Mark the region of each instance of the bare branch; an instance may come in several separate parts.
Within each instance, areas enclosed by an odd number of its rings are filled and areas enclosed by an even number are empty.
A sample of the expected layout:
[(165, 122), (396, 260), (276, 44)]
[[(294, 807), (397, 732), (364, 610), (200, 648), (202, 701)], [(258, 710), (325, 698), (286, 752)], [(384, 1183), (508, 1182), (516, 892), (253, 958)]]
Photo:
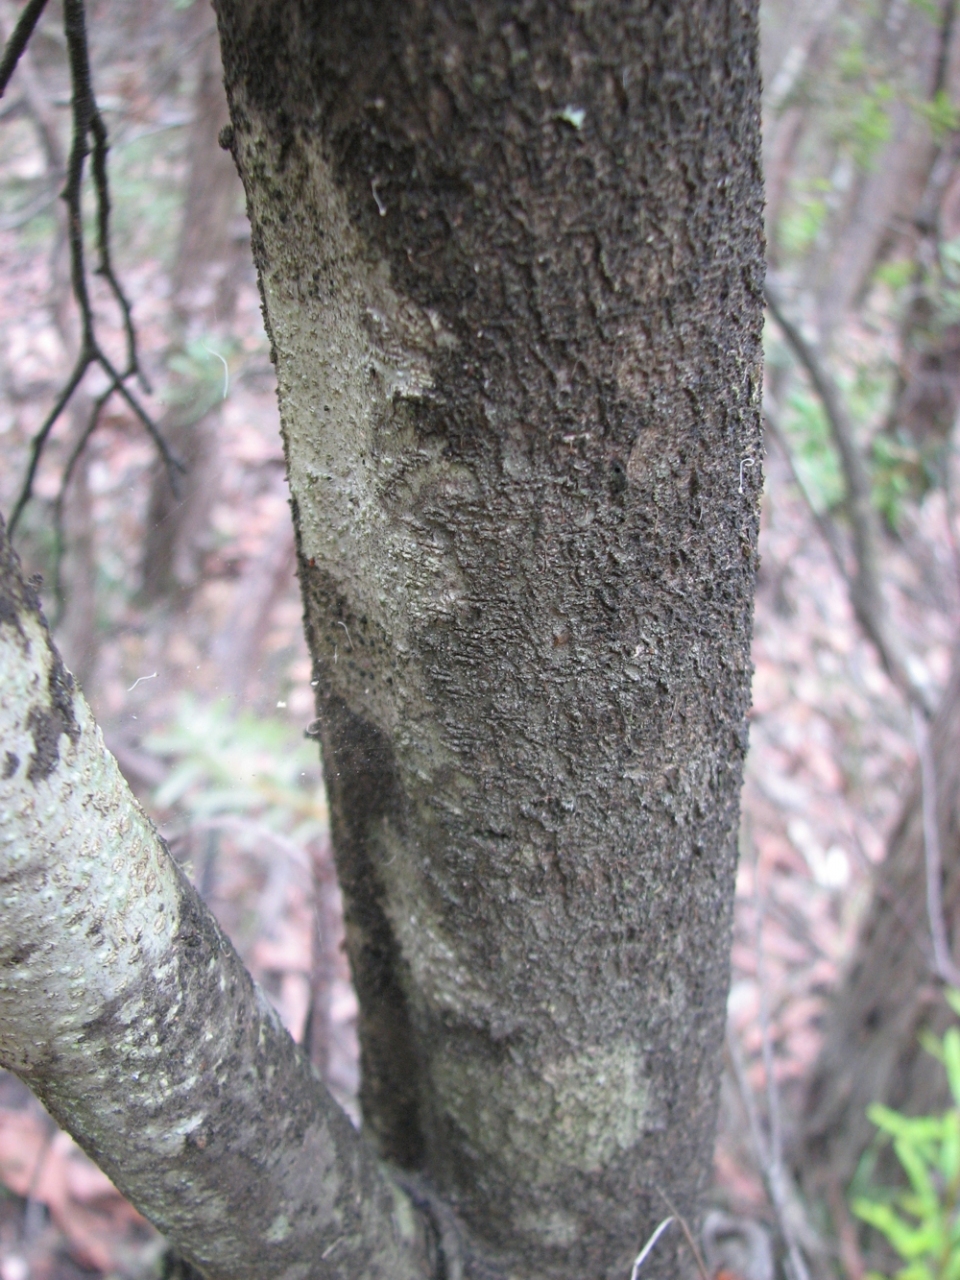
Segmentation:
[(960, 990), (960, 969), (953, 960), (949, 943), (942, 897), (942, 854), (939, 836), (939, 822), (935, 765), (931, 748), (927, 723), (918, 709), (913, 705), (911, 712), (918, 757), (921, 788), (921, 807), (926, 879), (927, 908), (933, 952), (934, 969), (943, 982)]
[(6, 893), (0, 923), (0, 1064), (18, 1074), (124, 1192), (205, 1274), (243, 1280), (303, 1273), (303, 1258), (312, 1260), (311, 1274), (341, 1280), (370, 1276), (426, 1280), (434, 1274), (434, 1227), (382, 1166), (323, 1086), (133, 798), (56, 649), (0, 523), (0, 684), (0, 737), (8, 750), (0, 784), (0, 872)]
[(818, 354), (784, 312), (780, 300), (768, 281), (765, 291), (768, 307), (804, 368), (822, 402), (840, 458), (847, 489), (847, 509), (853, 536), (856, 573), (852, 580), (844, 573), (849, 585), (851, 601), (861, 626), (874, 644), (886, 670), (905, 697), (910, 707), (919, 761), (928, 917), (933, 954), (933, 970), (942, 981), (960, 988), (960, 968), (952, 958), (942, 900), (942, 860), (938, 828), (936, 767), (929, 740), (928, 722), (934, 712), (927, 691), (914, 680), (895, 637), (888, 626), (879, 571), (878, 541), (867, 472), (856, 445), (853, 429), (839, 390)]
[(46, 0), (29, 0), (18, 21), (0, 59), (0, 97), (2, 97), (8, 83), (46, 5)]
[(96, 358), (97, 362), (112, 379), (111, 394), (114, 390), (121, 396), (139, 419), (152, 440), (165, 466), (170, 484), (175, 496), (178, 496), (177, 473), (183, 474), (186, 468), (171, 452), (161, 432), (150, 416), (127, 386), (125, 380), (130, 375), (118, 373), (98, 348)]
[(660, 1187), (660, 1193), (668, 1208), (676, 1219), (682, 1231), (693, 1256), (700, 1280), (710, 1280), (710, 1276), (699, 1248), (686, 1218), (679, 1212), (666, 1192)]
[(91, 362), (83, 351), (70, 377), (31, 442), (31, 452), (27, 472), (19, 495), (13, 508), (8, 524), (8, 534), (12, 537), (24, 508), (32, 495), (32, 486), (44, 447), (51, 431), (81, 381)]
[(764, 422), (766, 431), (778, 446), (787, 464), (792, 479), (806, 505), (819, 533), (828, 550), (841, 577), (848, 587), (852, 589), (852, 581), (837, 531), (832, 521), (817, 510), (809, 491), (796, 466), (792, 451), (780, 428), (775, 411), (769, 406), (769, 397), (765, 397), (763, 409)]
[(111, 208), (110, 202), (106, 158), (108, 150), (107, 133), (101, 115), (94, 102), (91, 120), (91, 129), (93, 140), (91, 167), (97, 197), (97, 241), (99, 260), (97, 271), (107, 282), (121, 311), (127, 345), (127, 358), (123, 378), (137, 373), (145, 391), (149, 392), (150, 388), (139, 366), (135, 333), (130, 304), (116, 277), (111, 258), (109, 221)]
[(98, 424), (103, 408), (115, 388), (112, 384), (93, 403), (87, 423), (75, 444), (62, 473), (58, 493), (54, 505), (53, 521), (54, 525), (53, 583), (52, 592), (57, 607), (53, 620), (53, 627), (59, 626), (65, 603), (62, 576), (62, 564), (65, 550), (63, 524), (64, 507), (67, 491), (76, 465)]
[(785, 313), (779, 296), (769, 282), (764, 286), (767, 305), (792, 350), (805, 370), (823, 406), (840, 461), (846, 487), (846, 510), (850, 522), (856, 570), (851, 586), (851, 602), (859, 622), (876, 647), (885, 670), (910, 703), (919, 705), (928, 717), (933, 709), (927, 692), (912, 676), (898, 640), (889, 627), (879, 568), (879, 542), (872, 502), (869, 475), (856, 443), (855, 434), (839, 389), (819, 354)]
[[(52, 429), (91, 366), (99, 366), (108, 377), (108, 388), (98, 397), (87, 429), (81, 434), (79, 446), (82, 450), (97, 427), (104, 404), (115, 391), (121, 396), (148, 433), (164, 463), (172, 489), (177, 493), (177, 474), (186, 468), (174, 457), (155, 422), (126, 384), (134, 376), (148, 392), (149, 385), (140, 367), (130, 303), (120, 285), (112, 263), (110, 233), (110, 201), (107, 168), (108, 136), (93, 93), (83, 0), (64, 0), (64, 25), (72, 87), (73, 130), (63, 195), (67, 208), (67, 226), (72, 291), (80, 313), (81, 329), (80, 351), (72, 373), (31, 442), (30, 460), (24, 481), (10, 518), (8, 530), (11, 537), (32, 494), (37, 470)], [(123, 369), (117, 370), (99, 343), (89, 290), (83, 233), (82, 196), (85, 162), (90, 154), (96, 206), (97, 273), (104, 278), (120, 310), (126, 342), (126, 359)], [(75, 448), (62, 479), (57, 504), (57, 546), (62, 546), (62, 499), (78, 456)], [(26, 18), (26, 12), (9, 43), (11, 47)]]

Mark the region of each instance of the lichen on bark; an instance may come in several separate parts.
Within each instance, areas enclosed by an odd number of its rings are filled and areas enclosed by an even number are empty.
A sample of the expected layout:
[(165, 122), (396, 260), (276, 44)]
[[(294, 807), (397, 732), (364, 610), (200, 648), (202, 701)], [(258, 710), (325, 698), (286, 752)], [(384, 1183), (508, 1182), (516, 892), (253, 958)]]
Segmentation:
[[(749, 644), (757, 526), (762, 248), (755, 15), (752, 4), (444, 0), (426, 4), (217, 2), (235, 155), (245, 185), (266, 317), (275, 355), (327, 786), (361, 1016), (364, 1120), (392, 1160), (427, 1171), (493, 1259), (522, 1280), (622, 1276), (662, 1211), (661, 1189), (691, 1216), (709, 1162), (726, 988), (737, 813), (750, 678)], [(649, 1263), (651, 1277), (677, 1273), (669, 1241)]]
[(431, 1233), (402, 1190), (391, 1182), (324, 1088), (134, 799), (51, 641), (34, 593), (24, 582), (0, 522), (0, 747), (5, 761), (0, 792), (0, 1064), (18, 1074), (118, 1185), (213, 1280), (367, 1277), (371, 1280), (424, 1280), (431, 1275)]

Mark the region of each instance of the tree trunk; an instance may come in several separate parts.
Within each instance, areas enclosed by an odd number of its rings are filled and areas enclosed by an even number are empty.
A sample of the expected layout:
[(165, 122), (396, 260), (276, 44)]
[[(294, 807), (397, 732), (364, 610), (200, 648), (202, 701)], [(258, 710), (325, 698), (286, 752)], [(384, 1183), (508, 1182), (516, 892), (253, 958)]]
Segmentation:
[[(761, 451), (758, 418), (762, 258), (755, 16), (751, 5), (643, 3), (279, 3), (218, 0), (231, 123), (227, 140), (243, 177), (279, 387), (306, 618), (351, 962), (360, 1000), (364, 1123), (390, 1161), (423, 1171), (461, 1214), (484, 1256), (523, 1280), (623, 1276), (669, 1198), (691, 1217), (710, 1162), (726, 990), (738, 799), (744, 748)], [(677, 1276), (676, 1232), (645, 1263), (645, 1277)]]
[[(876, 1130), (866, 1116), (866, 1107), (876, 1100), (911, 1114), (925, 1114), (946, 1108), (949, 1097), (941, 1066), (921, 1047), (917, 1034), (926, 1027), (938, 1035), (954, 1020), (940, 994), (940, 983), (933, 977), (926, 891), (926, 867), (920, 784), (916, 769), (901, 816), (890, 840), (848, 971), (829, 1008), (823, 1045), (808, 1089), (797, 1160), (810, 1194), (826, 1197), (845, 1190)], [(960, 921), (960, 667), (954, 672), (931, 731), (944, 878), (943, 901), (948, 929), (956, 943)]]
[[(46, 635), (34, 601), (0, 539), (0, 883), (0, 1061), (18, 1072), (146, 1213), (211, 1277), (424, 1280), (436, 1274), (535, 1280), (622, 1280), (669, 1201), (695, 1223), (697, 1195), (709, 1170), (726, 991), (760, 486), (761, 201), (755, 11), (732, 0), (536, 3), (221, 0), (219, 15), (233, 125), (225, 133), (245, 183), (267, 320), (277, 366), (300, 568), (350, 955), (361, 1000), (364, 1124), (386, 1158), (425, 1176), (392, 1182), (338, 1112), (134, 804)], [(676, 1229), (644, 1263), (645, 1280), (681, 1272)]]

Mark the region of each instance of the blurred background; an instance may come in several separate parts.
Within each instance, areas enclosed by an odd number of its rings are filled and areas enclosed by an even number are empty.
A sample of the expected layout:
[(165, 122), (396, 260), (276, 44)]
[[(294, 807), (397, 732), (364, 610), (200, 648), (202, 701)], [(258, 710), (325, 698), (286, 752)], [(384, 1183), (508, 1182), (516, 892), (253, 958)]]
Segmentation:
[[(942, 996), (960, 916), (960, 681), (953, 669), (960, 621), (960, 490), (960, 17), (954, 0), (764, 0), (761, 12), (771, 317), (766, 328), (766, 454), (751, 742), (747, 769), (721, 1124), (702, 1251), (709, 1275), (738, 1280), (892, 1274), (910, 1258), (861, 1201), (890, 1209), (900, 1183), (918, 1196), (907, 1225), (950, 1224), (960, 1193), (960, 1120), (947, 1083), (956, 1019)], [(117, 396), (61, 483), (105, 379), (93, 372), (53, 432), (17, 533), (26, 573), (37, 574), (57, 639), (132, 787), (337, 1097), (354, 1117), (357, 1080), (355, 1022), (316, 746), (302, 734), (313, 713), (274, 388), (238, 178), (216, 135), (227, 120), (212, 13), (202, 0), (90, 0), (88, 17), (97, 96), (109, 130), (115, 265), (133, 304), (151, 413), (188, 469), (175, 499), (148, 435)], [(9, 516), (24, 481), (32, 438), (68, 372), (78, 344), (61, 192), (69, 143), (70, 86), (56, 3), (50, 6), (0, 106), (0, 508)], [(12, 1076), (0, 1072), (0, 1280), (151, 1277), (170, 1273), (163, 1244)], [(930, 1195), (901, 1170), (904, 1133), (879, 1133), (865, 1109), (879, 1100), (899, 1116), (955, 1116), (957, 1156), (949, 1123), (922, 1153)], [(910, 1279), (960, 1275), (960, 1246), (948, 1251)], [(0, 37), (7, 38), (18, 9), (0, 0)], [(95, 287), (109, 343), (112, 311)]]

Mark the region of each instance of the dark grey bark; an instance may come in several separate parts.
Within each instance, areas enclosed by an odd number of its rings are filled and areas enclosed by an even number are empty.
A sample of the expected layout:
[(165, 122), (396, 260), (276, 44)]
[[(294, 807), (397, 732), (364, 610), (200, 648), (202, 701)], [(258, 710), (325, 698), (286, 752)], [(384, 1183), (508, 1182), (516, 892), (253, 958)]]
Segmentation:
[[(225, 135), (243, 177), (279, 385), (307, 626), (350, 956), (360, 998), (364, 1122), (388, 1158), (422, 1171), (460, 1213), (485, 1257), (514, 1277), (623, 1277), (669, 1197), (691, 1218), (710, 1163), (726, 990), (738, 799), (744, 750), (761, 453), (759, 419), (762, 250), (755, 14), (750, 3), (320, 2), (217, 0), (232, 125)], [(676, 1241), (666, 1236), (644, 1268), (650, 1278), (677, 1275)]]

